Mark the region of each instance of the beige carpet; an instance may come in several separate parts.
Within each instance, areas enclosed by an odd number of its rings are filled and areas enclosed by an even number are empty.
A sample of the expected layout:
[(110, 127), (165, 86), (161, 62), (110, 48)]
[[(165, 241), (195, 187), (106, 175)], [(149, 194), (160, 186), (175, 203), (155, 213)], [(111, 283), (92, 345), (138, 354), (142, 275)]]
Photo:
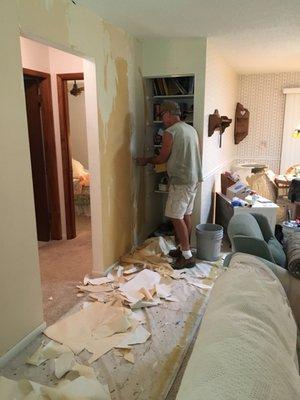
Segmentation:
[(83, 280), (84, 275), (92, 270), (92, 250), (90, 218), (81, 216), (76, 218), (76, 222), (77, 238), (70, 240), (52, 241), (39, 247), (39, 253), (43, 301), (44, 319), (48, 325), (53, 323), (64, 314), (80, 300), (76, 295), (77, 293), (76, 285)]

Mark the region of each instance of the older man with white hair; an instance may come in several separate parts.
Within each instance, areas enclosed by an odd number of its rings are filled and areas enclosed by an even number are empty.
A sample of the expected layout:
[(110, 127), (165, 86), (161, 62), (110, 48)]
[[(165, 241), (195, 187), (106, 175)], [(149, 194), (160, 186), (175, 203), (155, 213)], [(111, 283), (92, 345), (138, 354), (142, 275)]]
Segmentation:
[(138, 157), (136, 160), (138, 166), (144, 166), (148, 164), (160, 164), (167, 163), (167, 171), (169, 178), (169, 192), (165, 212), (166, 217), (170, 218), (173, 224), (178, 241), (180, 245), (176, 250), (169, 252), (176, 260), (172, 268), (177, 269), (189, 268), (195, 266), (195, 260), (192, 254), (190, 246), (190, 240), (192, 228), (191, 217), (198, 185), (202, 180), (201, 164), (197, 131), (191, 126), (180, 120), (181, 112), (178, 103), (171, 101), (165, 101), (161, 106), (161, 110), (160, 114), (165, 127), (166, 127), (163, 137), (162, 147), (159, 155), (152, 157)]

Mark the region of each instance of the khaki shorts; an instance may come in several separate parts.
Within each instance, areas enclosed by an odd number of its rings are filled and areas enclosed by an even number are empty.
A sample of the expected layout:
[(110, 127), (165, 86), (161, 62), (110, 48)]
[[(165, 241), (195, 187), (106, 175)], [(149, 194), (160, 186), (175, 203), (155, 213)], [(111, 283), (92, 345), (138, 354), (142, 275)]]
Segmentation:
[(169, 185), (169, 192), (166, 205), (165, 214), (166, 217), (177, 219), (183, 219), (184, 215), (188, 215), (192, 214), (195, 198), (197, 191), (198, 187), (198, 183), (194, 184), (186, 185)]

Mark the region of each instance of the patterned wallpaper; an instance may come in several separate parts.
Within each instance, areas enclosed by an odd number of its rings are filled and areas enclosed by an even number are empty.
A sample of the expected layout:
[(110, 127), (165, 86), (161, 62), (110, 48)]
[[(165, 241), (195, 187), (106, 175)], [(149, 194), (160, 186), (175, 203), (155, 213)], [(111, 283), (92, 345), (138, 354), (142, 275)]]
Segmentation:
[(290, 72), (286, 73), (271, 73), (239, 75), (239, 88), (238, 99), (250, 112), (249, 134), (241, 143), (237, 145), (237, 162), (254, 162), (265, 163), (278, 174), (279, 172), (284, 116), (285, 97), (282, 91), (283, 88), (300, 87), (300, 72)]

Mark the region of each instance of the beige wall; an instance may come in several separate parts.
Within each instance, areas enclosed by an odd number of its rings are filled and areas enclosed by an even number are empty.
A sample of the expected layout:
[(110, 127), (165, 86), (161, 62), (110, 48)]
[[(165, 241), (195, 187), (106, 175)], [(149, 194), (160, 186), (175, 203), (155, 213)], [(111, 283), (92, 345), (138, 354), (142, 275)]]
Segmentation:
[(21, 49), (22, 67), (25, 68), (47, 73), (51, 73), (50, 72), (49, 47), (42, 44), (38, 42), (30, 40), (26, 38), (21, 37), (20, 40), (21, 45)]
[(237, 145), (237, 162), (249, 162), (264, 163), (268, 165), (273, 169), (275, 173), (279, 173), (283, 129), (285, 102), (285, 96), (283, 93), (283, 88), (300, 87), (300, 72), (284, 72), (282, 73), (268, 73), (241, 75), (239, 78), (239, 101), (250, 111), (249, 128), (249, 133), (247, 137)]
[[(205, 89), (205, 106), (204, 117), (203, 140), (203, 179), (201, 195), (202, 202), (201, 213), (201, 222), (204, 223), (212, 220), (214, 203), (212, 195), (214, 191), (220, 191), (220, 173), (224, 170), (228, 170), (235, 158), (236, 150), (233, 138), (235, 111), (238, 93), (238, 75), (221, 56), (208, 38), (207, 47)], [(222, 148), (219, 147), (219, 135), (216, 131), (211, 137), (208, 137), (208, 122), (209, 114), (213, 113), (215, 109), (219, 110), (220, 115), (225, 115), (233, 120), (229, 128), (226, 129), (222, 138)]]
[(132, 137), (139, 129), (134, 117), (137, 71), (135, 60), (136, 41), (124, 32), (104, 22), (98, 17), (84, 8), (64, 0), (56, 0), (49, 2), (30, 0), (16, 2), (12, 0), (1, 1), (0, 23), (1, 43), (1, 53), (6, 55), (1, 62), (1, 74), (5, 77), (1, 89), (1, 100), (0, 114), (2, 143), (0, 149), (1, 171), (1, 187), (6, 189), (0, 197), (5, 211), (0, 229), (2, 246), (0, 291), (1, 305), (5, 304), (1, 316), (1, 353), (5, 351), (42, 322), (41, 296), (38, 264), (29, 152), (20, 52), (19, 34), (38, 39), (49, 45), (95, 60), (96, 65), (100, 148), (101, 158), (101, 174), (103, 221), (103, 242), (98, 245), (103, 247), (104, 266), (110, 266), (122, 254), (130, 249), (133, 241), (134, 200), (131, 149)]
[(1, 188), (1, 204), (2, 214), (0, 228), (0, 251), (1, 255), (0, 282), (0, 302), (1, 306), (0, 323), (0, 356), (43, 322), (40, 280), (38, 260), (32, 184), (24, 94), (17, 13), (14, 1), (3, 0), (0, 7), (0, 28), (1, 34), (0, 51), (3, 56), (0, 65), (0, 71), (2, 75), (0, 97), (0, 129), (1, 135), (0, 158), (1, 172), (0, 176)]

